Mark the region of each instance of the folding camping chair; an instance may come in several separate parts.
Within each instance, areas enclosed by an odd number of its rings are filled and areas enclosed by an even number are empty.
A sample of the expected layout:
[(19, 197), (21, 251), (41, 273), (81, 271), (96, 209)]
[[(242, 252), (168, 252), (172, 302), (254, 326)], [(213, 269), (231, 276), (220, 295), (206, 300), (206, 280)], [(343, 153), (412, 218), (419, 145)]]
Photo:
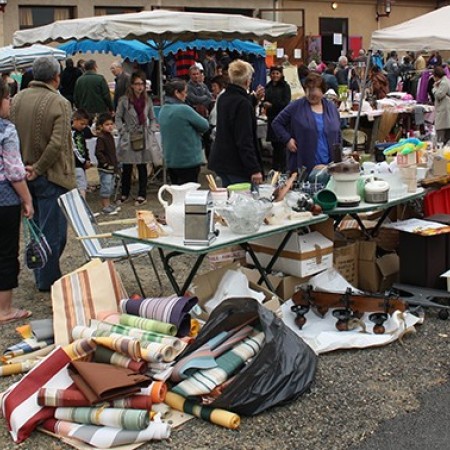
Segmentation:
[(132, 269), (142, 295), (145, 296), (141, 281), (137, 273), (133, 260), (134, 257), (148, 255), (162, 293), (162, 284), (151, 253), (153, 247), (152, 245), (136, 243), (111, 246), (103, 246), (101, 238), (111, 237), (111, 233), (107, 233), (99, 234), (96, 220), (89, 206), (76, 188), (59, 197), (58, 203), (80, 242), (88, 259), (99, 258), (102, 260), (114, 260), (112, 261), (128, 260)]

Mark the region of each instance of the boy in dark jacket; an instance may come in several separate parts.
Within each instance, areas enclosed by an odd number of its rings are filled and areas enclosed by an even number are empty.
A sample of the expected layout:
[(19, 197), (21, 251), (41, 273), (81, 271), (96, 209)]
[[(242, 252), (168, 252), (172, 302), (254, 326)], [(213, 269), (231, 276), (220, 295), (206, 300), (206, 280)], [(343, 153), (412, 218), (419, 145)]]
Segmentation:
[(75, 165), (76, 179), (77, 187), (81, 194), (85, 199), (87, 187), (87, 180), (85, 171), (92, 166), (90, 159), (89, 152), (87, 148), (84, 129), (89, 125), (89, 115), (85, 110), (79, 109), (74, 112), (72, 116), (72, 134)]
[(114, 119), (110, 113), (102, 113), (97, 120), (98, 135), (96, 145), (95, 154), (98, 161), (98, 169), (100, 177), (100, 193), (102, 209), (102, 213), (109, 215), (117, 214), (120, 208), (112, 204), (110, 199), (114, 191), (116, 175), (118, 174), (119, 170), (114, 138), (112, 133), (114, 128)]

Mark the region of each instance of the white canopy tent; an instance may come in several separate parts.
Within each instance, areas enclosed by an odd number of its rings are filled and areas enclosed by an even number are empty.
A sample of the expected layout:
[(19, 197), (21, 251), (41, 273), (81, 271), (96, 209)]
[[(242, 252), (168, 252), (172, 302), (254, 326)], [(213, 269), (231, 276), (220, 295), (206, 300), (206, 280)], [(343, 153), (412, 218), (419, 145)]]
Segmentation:
[[(191, 41), (195, 39), (216, 39), (269, 40), (287, 36), (295, 36), (297, 32), (297, 26), (240, 15), (185, 12), (160, 10), (154, 10), (135, 13), (99, 16), (85, 18), (57, 21), (51, 24), (26, 30), (16, 31), (13, 36), (13, 45), (19, 47), (35, 43), (64, 42), (73, 39), (77, 40), (90, 39), (95, 41), (104, 40), (137, 40), (143, 42), (153, 41), (162, 61), (164, 49), (175, 41)], [(160, 79), (162, 79), (162, 65), (159, 63)], [(160, 96), (162, 101), (162, 82)]]
[(48, 25), (26, 30), (16, 31), (13, 36), (13, 45), (18, 47), (34, 43), (63, 42), (72, 39), (80, 40), (84, 39), (99, 40), (134, 39), (145, 42), (149, 40), (154, 40), (160, 43), (177, 40), (186, 41), (191, 41), (195, 39), (241, 39), (245, 40), (258, 39), (268, 39), (297, 34), (297, 26), (239, 15), (229, 14), (215, 14), (157, 10), (136, 13), (109, 15), (58, 21)]
[(417, 51), (446, 50), (450, 50), (450, 6), (446, 6), (397, 25), (375, 31), (372, 36), (370, 49), (374, 50), (380, 50)]
[(0, 71), (3, 72), (11, 71), (16, 69), (28, 67), (32, 65), (35, 59), (41, 56), (53, 56), (60, 61), (66, 59), (66, 52), (62, 50), (48, 46), (36, 44), (23, 48), (13, 48), (12, 46), (0, 47)]

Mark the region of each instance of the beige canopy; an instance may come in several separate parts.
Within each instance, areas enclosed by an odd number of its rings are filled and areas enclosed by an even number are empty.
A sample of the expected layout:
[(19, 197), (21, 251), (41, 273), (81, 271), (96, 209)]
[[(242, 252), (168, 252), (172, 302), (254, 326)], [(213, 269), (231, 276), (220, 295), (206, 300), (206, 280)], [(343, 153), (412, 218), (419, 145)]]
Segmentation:
[(446, 6), (397, 25), (376, 31), (372, 34), (371, 45), (371, 50), (390, 50), (413, 51), (450, 50), (450, 6)]
[(16, 31), (13, 36), (13, 46), (22, 46), (35, 43), (62, 42), (72, 39), (80, 40), (85, 39), (99, 40), (134, 39), (145, 42), (151, 39), (158, 42), (179, 40), (186, 41), (197, 39), (270, 39), (297, 34), (297, 26), (286, 24), (239, 15), (182, 12), (176, 11), (155, 10), (137, 13), (110, 15), (68, 20), (57, 21), (48, 25), (26, 30)]

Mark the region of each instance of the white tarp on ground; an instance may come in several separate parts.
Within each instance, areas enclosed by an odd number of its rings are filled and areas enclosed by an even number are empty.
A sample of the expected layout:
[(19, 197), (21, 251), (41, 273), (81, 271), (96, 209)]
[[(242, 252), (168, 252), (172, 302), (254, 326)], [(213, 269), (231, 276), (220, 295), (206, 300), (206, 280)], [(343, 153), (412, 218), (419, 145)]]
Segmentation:
[(21, 48), (15, 48), (11, 46), (1, 47), (0, 50), (0, 71), (11, 71), (17, 68), (22, 68), (31, 66), (36, 58), (43, 56), (53, 56), (60, 61), (66, 59), (66, 52), (62, 50), (48, 46), (37, 44), (29, 47)]
[(423, 51), (438, 50), (450, 50), (450, 6), (446, 6), (426, 14), (394, 26), (375, 31), (372, 36), (370, 49), (375, 50)]
[[(332, 310), (328, 311), (323, 319), (310, 310), (305, 316), (307, 320), (301, 331), (295, 323), (295, 314), (290, 310), (293, 303), (291, 299), (281, 306), (283, 322), (305, 341), (317, 354), (324, 353), (340, 349), (363, 348), (386, 345), (396, 340), (401, 339), (404, 335), (415, 331), (414, 325), (422, 323), (422, 319), (408, 312), (395, 311), (384, 324), (386, 330), (384, 334), (373, 334), (373, 324), (368, 318), (369, 314), (365, 313), (361, 319), (364, 324), (364, 329), (360, 327), (350, 331), (338, 331), (335, 326), (337, 320), (332, 314)], [(329, 269), (310, 279), (307, 284), (331, 292), (345, 292), (348, 286), (358, 293), (335, 269)], [(322, 288), (327, 285), (327, 289)]]

